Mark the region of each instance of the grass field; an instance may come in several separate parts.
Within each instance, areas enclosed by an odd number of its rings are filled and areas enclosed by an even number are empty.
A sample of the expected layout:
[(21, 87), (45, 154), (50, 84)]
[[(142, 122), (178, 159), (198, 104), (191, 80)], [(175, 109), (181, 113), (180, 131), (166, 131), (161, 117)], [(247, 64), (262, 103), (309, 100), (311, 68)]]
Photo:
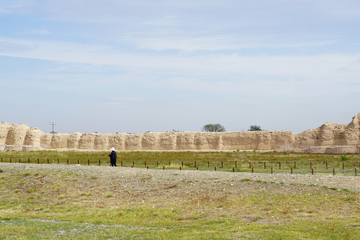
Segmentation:
[[(47, 170), (40, 167), (35, 169), (4, 167), (0, 164), (0, 239), (181, 239), (359, 239), (360, 229), (360, 193), (317, 186), (256, 181), (242, 179), (237, 182), (212, 178), (205, 180), (177, 178), (180, 174), (171, 172), (173, 179), (164, 179), (166, 183), (144, 175), (124, 175), (110, 176), (92, 173), (82, 174), (73, 171)], [(150, 168), (178, 169), (183, 161), (185, 170), (195, 170), (195, 161), (200, 170), (213, 170), (217, 167), (222, 171), (232, 171), (236, 160), (238, 166), (237, 171), (249, 171), (249, 161), (257, 171), (269, 172), (269, 168), (278, 168), (278, 162), (282, 163), (281, 169), (288, 172), (296, 161), (297, 173), (308, 173), (309, 163), (316, 169), (325, 171), (325, 162), (328, 162), (328, 170), (336, 168), (339, 174), (345, 174), (346, 168), (353, 169), (360, 161), (359, 155), (320, 155), (241, 152), (123, 152), (117, 154), (127, 168), (135, 162), (135, 167), (144, 168), (146, 163)], [(25, 162), (29, 158), (32, 163), (37, 163), (37, 157), (42, 164), (52, 163), (56, 165), (58, 158), (60, 165), (66, 164), (68, 158), (70, 164), (77, 164), (77, 160), (85, 166), (89, 158), (91, 165), (97, 165), (100, 158), (102, 166), (108, 165), (108, 158), (106, 152), (74, 152), (40, 151), (38, 152), (0, 152), (0, 156), (4, 162), (19, 160)], [(263, 169), (263, 162), (267, 163), (267, 170)], [(341, 173), (343, 161), (345, 165), (345, 171)], [(130, 190), (140, 188), (137, 192)], [(209, 160), (211, 167), (206, 166)]]
[[(290, 173), (292, 168), (293, 173), (304, 174), (314, 173), (315, 174), (332, 174), (334, 170), (336, 175), (355, 176), (355, 168), (360, 169), (360, 155), (311, 154), (297, 153), (285, 153), (271, 152), (263, 153), (254, 151), (252, 152), (245, 152), (235, 151), (233, 152), (118, 152), (117, 166), (144, 168), (145, 167), (161, 169), (180, 169), (180, 167), (185, 170), (206, 170), (229, 171), (244, 172), (271, 173)], [(96, 152), (92, 151), (88, 152), (66, 151), (31, 151), (27, 152), (19, 151), (0, 152), (1, 161), (6, 162), (13, 162), (49, 164), (63, 164), (100, 165), (104, 166), (109, 164), (109, 158), (106, 152)]]

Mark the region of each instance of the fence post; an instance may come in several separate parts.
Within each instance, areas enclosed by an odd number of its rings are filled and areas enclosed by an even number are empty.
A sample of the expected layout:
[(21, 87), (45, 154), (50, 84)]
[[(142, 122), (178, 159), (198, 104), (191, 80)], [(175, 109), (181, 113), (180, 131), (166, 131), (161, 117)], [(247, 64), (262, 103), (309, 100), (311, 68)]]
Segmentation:
[(195, 160), (194, 165), (195, 169), (197, 167), (196, 162)]
[(237, 168), (237, 161), (235, 161), (235, 168)]
[(28, 163), (30, 163), (30, 159), (28, 157)]
[(21, 163), (21, 159), (19, 157), (19, 163)]
[(312, 175), (314, 175), (314, 171), (312, 167), (311, 169), (312, 173)]
[(281, 169), (281, 162), (279, 162), (279, 169)]
[(181, 165), (180, 167), (180, 172), (181, 170)]
[(57, 163), (59, 164), (59, 159), (57, 159)]
[(216, 165), (214, 168), (215, 172), (216, 170)]
[(169, 166), (171, 166), (170, 160), (169, 162)]
[(163, 166), (163, 170), (165, 170), (165, 166)]
[(296, 162), (294, 162), (294, 169), (296, 169)]
[(67, 159), (67, 164), (69, 164), (69, 159)]
[(273, 167), (271, 167), (271, 174), (273, 174)]
[(266, 162), (264, 162), (264, 169), (266, 169)]
[(291, 174), (293, 174), (293, 168), (291, 168)]
[(235, 168), (233, 168), (233, 172), (235, 172)]
[(223, 168), (223, 161), (221, 161), (221, 168)]
[(252, 169), (252, 173), (254, 173), (254, 168), (250, 168)]
[(80, 164), (79, 161), (80, 160), (77, 160), (77, 164)]
[(133, 168), (135, 165), (134, 164), (134, 160), (133, 163)]
[(49, 164), (49, 159), (47, 157), (47, 164)]
[(121, 167), (123, 167), (123, 160), (121, 160)]
[(326, 162), (326, 169), (328, 169), (328, 162)]
[(39, 158), (37, 160), (39, 165)]
[(10, 163), (12, 163), (11, 157), (10, 159)]
[(342, 164), (342, 168), (344, 171), (344, 161)]
[(335, 169), (333, 167), (333, 175), (335, 175)]
[(88, 158), (88, 165), (90, 165), (90, 160)]

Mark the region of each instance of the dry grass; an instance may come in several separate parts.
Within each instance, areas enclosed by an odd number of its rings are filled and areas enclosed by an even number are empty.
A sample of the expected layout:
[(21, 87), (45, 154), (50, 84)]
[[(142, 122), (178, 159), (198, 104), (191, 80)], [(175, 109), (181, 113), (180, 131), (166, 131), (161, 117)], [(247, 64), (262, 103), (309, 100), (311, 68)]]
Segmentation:
[[(339, 236), (330, 232), (331, 228), (337, 228), (340, 234), (348, 234), (350, 240), (359, 233), (360, 211), (360, 194), (356, 192), (332, 190), (316, 186), (307, 186), (299, 184), (274, 183), (245, 179), (219, 179), (215, 177), (207, 178), (201, 177), (201, 172), (197, 173), (199, 177), (188, 178), (181, 171), (158, 171), (146, 172), (133, 169), (118, 169), (118, 173), (114, 174), (114, 169), (106, 167), (110, 174), (96, 174), (92, 171), (81, 171), (58, 169), (49, 170), (35, 164), (32, 170), (7, 165), (0, 166), (4, 170), (0, 174), (0, 219), (44, 219), (60, 221), (64, 220), (79, 224), (84, 222), (99, 224), (117, 224), (129, 226), (130, 236), (135, 228), (146, 227), (151, 229), (141, 230), (143, 235), (149, 238), (156, 232), (165, 238), (174, 237), (174, 233), (189, 239), (193, 236), (205, 236), (216, 238), (258, 238), (260, 233), (266, 234), (269, 229), (275, 227), (280, 232), (273, 232), (268, 236), (288, 238), (288, 232), (281, 229), (294, 225), (293, 233), (289, 235), (293, 239), (310, 236), (308, 232), (302, 229), (309, 224), (318, 228), (312, 231), (323, 234), (327, 231), (328, 236)], [(171, 230), (159, 233), (159, 225)], [(214, 235), (213, 231), (222, 232), (222, 235)], [(182, 227), (188, 230), (177, 232)], [(122, 226), (119, 231), (125, 231)]]

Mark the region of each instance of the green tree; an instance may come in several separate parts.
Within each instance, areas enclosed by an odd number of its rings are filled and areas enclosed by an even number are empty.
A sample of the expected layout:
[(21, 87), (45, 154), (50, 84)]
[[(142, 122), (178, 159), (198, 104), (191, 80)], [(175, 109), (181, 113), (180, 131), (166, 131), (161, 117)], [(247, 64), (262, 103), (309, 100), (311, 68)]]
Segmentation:
[(250, 131), (263, 131), (263, 129), (261, 129), (261, 127), (257, 125), (251, 125), (249, 129), (247, 130)]
[(201, 130), (205, 132), (224, 132), (226, 131), (224, 126), (218, 123), (216, 124), (207, 124), (203, 126)]

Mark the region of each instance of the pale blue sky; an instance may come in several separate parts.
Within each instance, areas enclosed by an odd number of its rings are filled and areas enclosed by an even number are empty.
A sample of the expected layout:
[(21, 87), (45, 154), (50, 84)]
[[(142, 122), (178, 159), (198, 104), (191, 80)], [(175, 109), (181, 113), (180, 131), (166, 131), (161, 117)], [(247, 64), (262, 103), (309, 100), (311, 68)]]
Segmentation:
[(51, 130), (50, 121), (57, 121), (56, 131), (65, 133), (77, 131), (84, 132), (124, 132), (169, 131), (173, 129), (184, 131), (200, 131), (202, 126), (209, 123), (222, 123), (229, 132), (247, 130), (250, 125), (256, 124), (267, 130), (291, 130), (297, 133), (319, 126), (328, 121), (348, 123), (360, 110), (360, 2), (353, 0), (274, 0), (270, 1), (208, 0), (175, 1), (155, 0), (150, 1), (140, 0), (127, 1), (117, 0), (56, 0), (52, 1), (36, 0), (0, 0), (0, 121), (15, 123), (26, 123), (47, 132)]

